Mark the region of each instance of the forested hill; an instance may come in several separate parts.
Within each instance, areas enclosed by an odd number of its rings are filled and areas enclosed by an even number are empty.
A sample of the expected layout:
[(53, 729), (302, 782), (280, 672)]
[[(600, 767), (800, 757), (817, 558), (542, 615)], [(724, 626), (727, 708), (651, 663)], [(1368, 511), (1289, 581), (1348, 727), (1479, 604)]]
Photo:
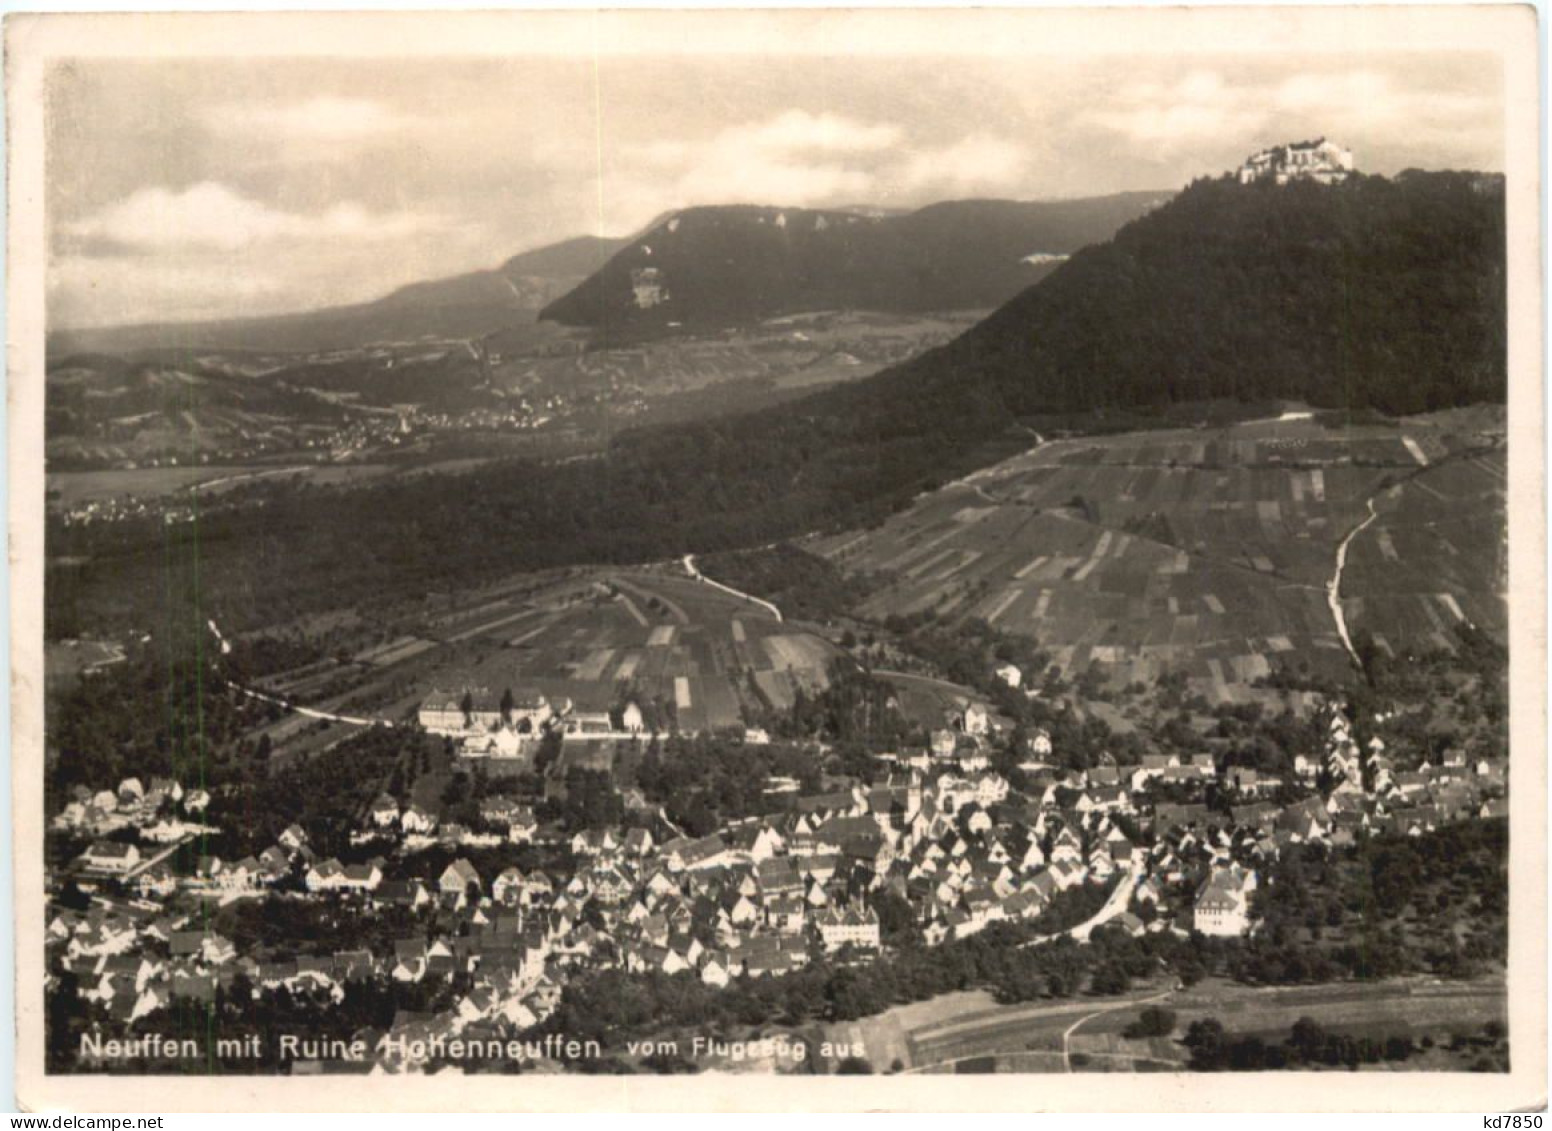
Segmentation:
[(1477, 174), (1407, 172), (1392, 180), (1361, 176), (1331, 187), (1310, 183), (1241, 185), (1229, 178), (1196, 182), (1169, 204), (1123, 228), (1111, 242), (1086, 249), (950, 345), (907, 366), (898, 378), (970, 386), (1016, 413), (1092, 410), (1217, 398), (1294, 398), (1322, 406), (1367, 407), (1401, 414), (1506, 396), (1505, 212), (1502, 177)]
[(747, 206), (697, 207), (668, 216), (615, 254), (603, 268), (547, 307), (540, 317), (562, 323), (625, 331), (736, 325), (779, 315), (826, 309), (905, 311), (993, 308), (1047, 275), (1072, 251), (1110, 237), (1120, 226), (1164, 202), (1170, 193), (1134, 192), (1095, 198), (1045, 202), (973, 200), (943, 202), (908, 214), (880, 216), (854, 212)]
[[(1024, 425), (1089, 427), (1122, 425), (1196, 397), (1256, 402), (1297, 397), (1316, 405), (1412, 412), (1504, 397), (1504, 223), (1502, 181), (1469, 174), (1413, 174), (1390, 181), (1364, 177), (1336, 187), (1198, 182), (1171, 203), (1124, 228), (1112, 243), (1087, 249), (961, 338), (895, 369), (759, 412), (622, 433), (600, 459), (559, 465), (497, 463), (466, 474), (406, 477), (364, 487), (297, 491), (262, 483), (241, 490), (266, 504), (207, 512), (198, 526), (199, 571), (207, 612), (246, 626), (341, 602), (374, 604), (441, 587), (476, 584), (520, 570), (589, 562), (640, 561), (738, 547), (876, 520), (917, 493), (1030, 444)], [(50, 530), (50, 555), (68, 565), (49, 571), (49, 635), (151, 623), (169, 591), (166, 544), (175, 531), (152, 515), (145, 522)], [(1176, 423), (1202, 418), (1194, 405), (1171, 416)]]

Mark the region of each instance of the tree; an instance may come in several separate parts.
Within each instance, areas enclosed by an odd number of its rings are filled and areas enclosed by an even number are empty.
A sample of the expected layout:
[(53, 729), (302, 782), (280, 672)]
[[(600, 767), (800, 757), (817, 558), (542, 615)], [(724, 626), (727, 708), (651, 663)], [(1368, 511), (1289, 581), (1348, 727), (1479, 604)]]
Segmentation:
[(873, 909), (879, 917), (881, 941), (890, 945), (913, 944), (918, 938), (916, 915), (909, 902), (894, 892), (886, 890), (878, 893), (871, 901)]
[(472, 692), (466, 690), (463, 695), (460, 701), (460, 708), (464, 716), (465, 726), (472, 726), (473, 720), (474, 703)]
[(1312, 1063), (1320, 1058), (1327, 1042), (1327, 1034), (1321, 1024), (1306, 1016), (1298, 1019), (1292, 1026), (1289, 1043), (1303, 1061)]
[(1223, 1025), (1215, 1018), (1210, 1017), (1192, 1022), (1183, 1041), (1191, 1053), (1191, 1067), (1198, 1071), (1218, 1071), (1224, 1067), (1226, 1056), (1226, 1041)]

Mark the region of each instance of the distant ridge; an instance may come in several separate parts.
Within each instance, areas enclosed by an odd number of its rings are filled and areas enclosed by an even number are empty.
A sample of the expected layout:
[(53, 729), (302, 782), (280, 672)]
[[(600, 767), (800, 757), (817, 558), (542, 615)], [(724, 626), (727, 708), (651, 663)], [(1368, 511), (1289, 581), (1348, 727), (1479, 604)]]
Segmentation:
[[(994, 307), (1045, 276), (1062, 256), (1110, 237), (1117, 228), (1168, 199), (1168, 192), (1140, 192), (1058, 202), (987, 200), (949, 201), (899, 215), (855, 208), (823, 210), (744, 205), (697, 207), (670, 215), (618, 251), (603, 268), (541, 311), (541, 319), (611, 331), (737, 325), (784, 314), (819, 309), (856, 309), (901, 312)], [(1031, 255), (1052, 257), (1044, 262), (1026, 262)]]
[(158, 323), (95, 329), (61, 330), (49, 334), (48, 353), (54, 357), (83, 352), (128, 352), (174, 348), (218, 348), (284, 352), (352, 348), (374, 341), (477, 337), (518, 324), (533, 323), (539, 309), (602, 265), (626, 241), (584, 235), (513, 256), (498, 268), (406, 285), (370, 302), (281, 315), (184, 323)]

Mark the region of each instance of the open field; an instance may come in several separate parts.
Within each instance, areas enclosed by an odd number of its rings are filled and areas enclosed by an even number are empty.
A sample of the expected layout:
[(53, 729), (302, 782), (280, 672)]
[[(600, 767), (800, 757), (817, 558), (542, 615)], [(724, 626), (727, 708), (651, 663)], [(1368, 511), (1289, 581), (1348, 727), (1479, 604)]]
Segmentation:
[[(497, 696), (504, 689), (538, 691), (553, 699), (570, 698), (579, 710), (604, 711), (630, 698), (668, 710), (680, 730), (695, 731), (742, 725), (748, 708), (789, 707), (798, 688), (822, 689), (835, 648), (794, 625), (778, 623), (766, 610), (664, 568), (592, 570), (464, 595), (460, 606), (398, 619), (391, 632), (354, 650), (351, 662), (317, 661), (264, 679), (263, 688), (331, 710), (347, 707), (388, 718), (400, 716), (432, 690), (482, 686)], [(301, 735), (281, 722), (270, 739), (278, 744)]]
[(894, 1008), (875, 1016), (830, 1027), (831, 1039), (864, 1043), (873, 1064), (881, 1072), (898, 1059), (905, 1070), (917, 1072), (1063, 1072), (1063, 1034), (1070, 1032), (1069, 1047), (1077, 1071), (1159, 1071), (1182, 1070), (1189, 1054), (1177, 1041), (1192, 1021), (1215, 1016), (1229, 1033), (1281, 1040), (1300, 1017), (1312, 1017), (1328, 1030), (1355, 1033), (1433, 1035), (1478, 1031), (1486, 1021), (1507, 1017), (1506, 990), (1501, 978), (1457, 983), (1410, 979), (1360, 985), (1343, 983), (1309, 986), (1255, 987), (1211, 979), (1157, 1002), (1177, 1015), (1176, 1037), (1130, 1040), (1120, 1036), (1147, 1002), (1159, 996), (1159, 988), (1140, 989), (1122, 998), (1088, 998), (1001, 1006), (985, 991), (961, 992)]
[(1507, 502), (1506, 450), (1497, 450), (1436, 466), (1398, 485), (1378, 506), (1380, 518), (1351, 543), (1343, 585), (1344, 611), (1353, 630), (1369, 629), (1378, 646), (1396, 656), (1408, 648), (1452, 648), (1450, 630), (1460, 622), (1470, 622), (1500, 640), (1506, 635), (1507, 529), (1504, 519)]
[(1451, 647), (1447, 626), (1465, 618), (1498, 636), (1504, 629), (1505, 464), (1499, 415), (1477, 413), (1330, 429), (1310, 418), (1254, 422), (1213, 430), (1177, 430), (1055, 440), (928, 495), (875, 530), (811, 540), (806, 547), (850, 571), (880, 573), (892, 579), (857, 609), (871, 619), (930, 610), (942, 618), (983, 618), (999, 629), (1037, 637), (1070, 674), (1095, 666), (1117, 683), (1152, 680), (1166, 670), (1183, 670), (1212, 701), (1244, 699), (1252, 682), (1282, 666), (1336, 673), (1351, 665), (1326, 600), (1339, 541), (1367, 516), (1371, 497), (1381, 517), (1354, 540), (1341, 592), (1351, 628), (1367, 628), (1392, 648)]
[(912, 315), (832, 311), (774, 319), (756, 326), (580, 352), (510, 358), (495, 369), (495, 381), (511, 387), (592, 391), (633, 389), (648, 397), (689, 392), (732, 381), (770, 381), (780, 388), (796, 388), (861, 378), (949, 340), (979, 320), (978, 311)]
[(91, 640), (70, 640), (59, 642), (46, 642), (45, 647), (45, 679), (50, 687), (72, 685), (83, 672), (93, 671), (124, 661), (125, 655), (123, 647), (115, 643)]

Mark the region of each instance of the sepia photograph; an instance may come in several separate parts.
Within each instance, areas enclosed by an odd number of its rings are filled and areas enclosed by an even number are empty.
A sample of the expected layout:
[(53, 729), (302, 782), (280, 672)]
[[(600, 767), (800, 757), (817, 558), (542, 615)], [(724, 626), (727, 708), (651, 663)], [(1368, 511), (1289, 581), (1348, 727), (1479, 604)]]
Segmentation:
[(7, 20), (9, 458), (17, 1095), (25, 1110), (812, 1108), (1495, 1110), (1546, 1105), (1545, 479), (1537, 15), (1527, 7), (1415, 7), (12, 15)]

